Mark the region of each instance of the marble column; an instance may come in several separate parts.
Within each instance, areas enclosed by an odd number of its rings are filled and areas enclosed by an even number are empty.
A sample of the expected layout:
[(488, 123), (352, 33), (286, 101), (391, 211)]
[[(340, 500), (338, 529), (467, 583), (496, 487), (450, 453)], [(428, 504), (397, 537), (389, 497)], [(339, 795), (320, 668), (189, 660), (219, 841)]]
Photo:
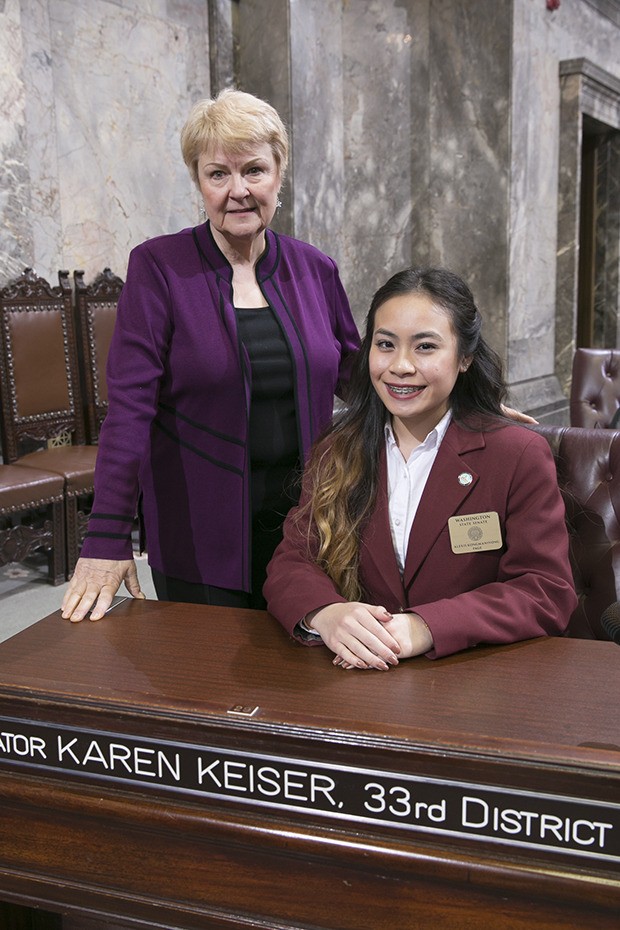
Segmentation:
[[(560, 68), (561, 98), (558, 233), (556, 287), (556, 360), (558, 377), (566, 392), (570, 389), (571, 368), (576, 341), (579, 240), (579, 222), (582, 144), (584, 115), (590, 117), (609, 130), (620, 130), (620, 80), (584, 58), (562, 61)], [(609, 234), (616, 240), (609, 243), (608, 272), (611, 289), (608, 293), (616, 304), (611, 311), (620, 320), (620, 307), (618, 289), (618, 183), (612, 176), (618, 172), (617, 144), (610, 146), (609, 153), (616, 171), (612, 172), (610, 199), (614, 217), (609, 222)]]
[[(241, 89), (265, 100), (275, 107), (290, 132), (293, 128), (292, 121), (293, 108), (291, 78), (289, 0), (272, 0), (269, 5), (269, 16), (267, 21), (265, 4), (260, 0), (245, 0), (239, 6), (235, 16), (236, 37), (238, 48), (238, 68), (236, 85)], [(291, 147), (288, 175), (285, 179), (280, 197), (284, 205), (278, 212), (274, 228), (281, 233), (294, 234), (293, 179), (294, 175), (293, 154)]]
[(34, 235), (30, 222), (30, 194), (28, 157), (27, 98), (24, 74), (27, 64), (23, 38), (20, 0), (7, 0), (0, 9), (0, 59), (3, 63), (0, 73), (0, 98), (2, 105), (0, 116), (0, 216), (2, 232), (0, 240), (0, 284), (18, 276), (34, 251), (33, 241)]
[(245, 0), (239, 7), (239, 57), (241, 86), (271, 100), (290, 125), (293, 144), (290, 183), (281, 228), (309, 241), (336, 257), (358, 322), (363, 319), (373, 292), (389, 275), (411, 264), (443, 264), (464, 275), (471, 284), (486, 316), (489, 339), (504, 353), (506, 341), (509, 116), (511, 7), (486, 0), (467, 5), (455, 0), (402, 0), (391, 2), (346, 3), (339, 0), (280, 0), (270, 4), (269, 30), (265, 31), (264, 2)]
[(502, 356), (506, 357), (508, 284), (507, 276), (510, 149), (510, 83), (512, 20), (512, 4), (483, 0), (470, 5), (454, 0), (442, 2), (430, 2), (429, 57), (429, 114), (430, 152), (429, 203), (430, 221), (426, 232), (429, 242), (429, 261), (433, 264), (445, 265), (463, 276), (472, 288), (484, 320), (487, 339)]
[(387, 276), (411, 262), (411, 130), (408, 107), (413, 42), (408, 23), (409, 14), (399, 2), (344, 3), (340, 0), (278, 0), (270, 5), (269, 31), (265, 31), (265, 4), (257, 0), (245, 0), (239, 7), (239, 78), (242, 87), (272, 102), (290, 127), (292, 144), (291, 166), (278, 228), (310, 242), (332, 256), (338, 263), (356, 318), (361, 322), (373, 291)]
[(234, 35), (235, 31), (234, 15), (238, 7), (229, 0), (208, 0), (209, 23), (210, 93), (213, 97), (226, 87), (233, 86), (236, 66)]

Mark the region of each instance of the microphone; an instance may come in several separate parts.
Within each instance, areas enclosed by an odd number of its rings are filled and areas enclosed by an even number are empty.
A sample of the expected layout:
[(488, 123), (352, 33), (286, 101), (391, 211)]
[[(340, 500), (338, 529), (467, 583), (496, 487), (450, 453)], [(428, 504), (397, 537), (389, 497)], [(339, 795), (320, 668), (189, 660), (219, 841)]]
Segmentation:
[(607, 607), (603, 612), (600, 619), (601, 626), (611, 640), (620, 645), (620, 602), (616, 601)]

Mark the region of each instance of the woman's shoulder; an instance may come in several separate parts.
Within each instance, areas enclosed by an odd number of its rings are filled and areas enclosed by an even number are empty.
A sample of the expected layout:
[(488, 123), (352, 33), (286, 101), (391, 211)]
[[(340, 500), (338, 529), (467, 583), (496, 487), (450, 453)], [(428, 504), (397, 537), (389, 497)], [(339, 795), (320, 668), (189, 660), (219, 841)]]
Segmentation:
[(134, 247), (131, 251), (131, 256), (141, 256), (154, 255), (158, 257), (163, 256), (173, 255), (186, 250), (189, 244), (193, 243), (192, 235), (193, 229), (190, 227), (171, 233), (161, 234), (145, 240)]
[(285, 257), (307, 262), (319, 267), (323, 266), (327, 269), (333, 269), (336, 263), (331, 257), (316, 247), (305, 241), (286, 235), (278, 233), (276, 234), (281, 254)]
[(545, 437), (538, 433), (533, 425), (498, 418), (495, 422), (490, 421), (477, 428), (471, 424), (460, 425), (453, 422), (453, 428), (458, 431), (461, 437), (471, 437), (473, 433), (477, 433), (481, 438), (483, 445), (492, 450), (509, 455), (518, 454), (528, 449), (535, 451), (550, 452), (550, 447)]
[(509, 423), (494, 432), (489, 432), (488, 437), (499, 455), (506, 456), (508, 461), (512, 459), (515, 463), (519, 460), (523, 464), (527, 463), (531, 464), (536, 463), (542, 465), (545, 460), (549, 463), (553, 462), (553, 455), (547, 439), (536, 431), (535, 426), (521, 423)]
[(161, 235), (145, 240), (130, 251), (127, 273), (127, 277), (136, 280), (151, 280), (152, 276), (170, 278), (195, 276), (200, 269), (200, 255), (192, 234), (192, 227), (172, 233)]

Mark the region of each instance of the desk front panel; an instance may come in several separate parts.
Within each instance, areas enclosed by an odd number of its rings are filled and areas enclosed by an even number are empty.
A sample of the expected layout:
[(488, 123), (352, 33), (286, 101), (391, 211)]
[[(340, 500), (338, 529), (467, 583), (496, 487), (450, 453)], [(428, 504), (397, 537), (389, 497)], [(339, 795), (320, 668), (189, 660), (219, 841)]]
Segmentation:
[(0, 646), (0, 796), (2, 800), (0, 891), (6, 899), (35, 901), (48, 908), (133, 920), (135, 926), (198, 927), (320, 927), (324, 928), (441, 927), (616, 926), (620, 905), (620, 726), (608, 706), (620, 668), (620, 650), (613, 644), (546, 638), (506, 647), (476, 649), (444, 660), (414, 659), (386, 673), (335, 670), (325, 649), (296, 646), (266, 613), (127, 601), (99, 623), (68, 624), (57, 613)]

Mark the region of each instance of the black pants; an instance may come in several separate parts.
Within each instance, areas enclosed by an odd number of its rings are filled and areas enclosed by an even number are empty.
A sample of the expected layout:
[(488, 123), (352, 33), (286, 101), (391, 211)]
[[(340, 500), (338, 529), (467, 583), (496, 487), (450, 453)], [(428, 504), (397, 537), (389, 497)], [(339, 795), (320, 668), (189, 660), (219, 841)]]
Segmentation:
[(266, 576), (266, 568), (283, 535), (283, 522), (290, 508), (296, 504), (299, 498), (301, 469), (297, 457), (294, 461), (276, 466), (258, 466), (253, 462), (252, 481), (252, 498), (260, 503), (260, 509), (252, 514), (252, 553), (251, 592), (189, 582), (166, 575), (152, 568), (152, 576), (158, 599), (171, 601), (263, 610), (267, 607), (262, 591)]
[(266, 609), (266, 604), (261, 591), (251, 593), (232, 589), (227, 589), (205, 584), (188, 582), (167, 576), (152, 567), (151, 571), (156, 592), (159, 600), (229, 607), (260, 609)]
[(161, 600), (263, 610), (267, 608), (262, 589), (266, 576), (266, 568), (276, 547), (282, 538), (282, 518), (269, 513), (266, 518), (260, 515), (254, 521), (252, 540), (252, 593), (205, 584), (188, 582), (168, 576), (153, 568), (151, 570), (157, 597)]

